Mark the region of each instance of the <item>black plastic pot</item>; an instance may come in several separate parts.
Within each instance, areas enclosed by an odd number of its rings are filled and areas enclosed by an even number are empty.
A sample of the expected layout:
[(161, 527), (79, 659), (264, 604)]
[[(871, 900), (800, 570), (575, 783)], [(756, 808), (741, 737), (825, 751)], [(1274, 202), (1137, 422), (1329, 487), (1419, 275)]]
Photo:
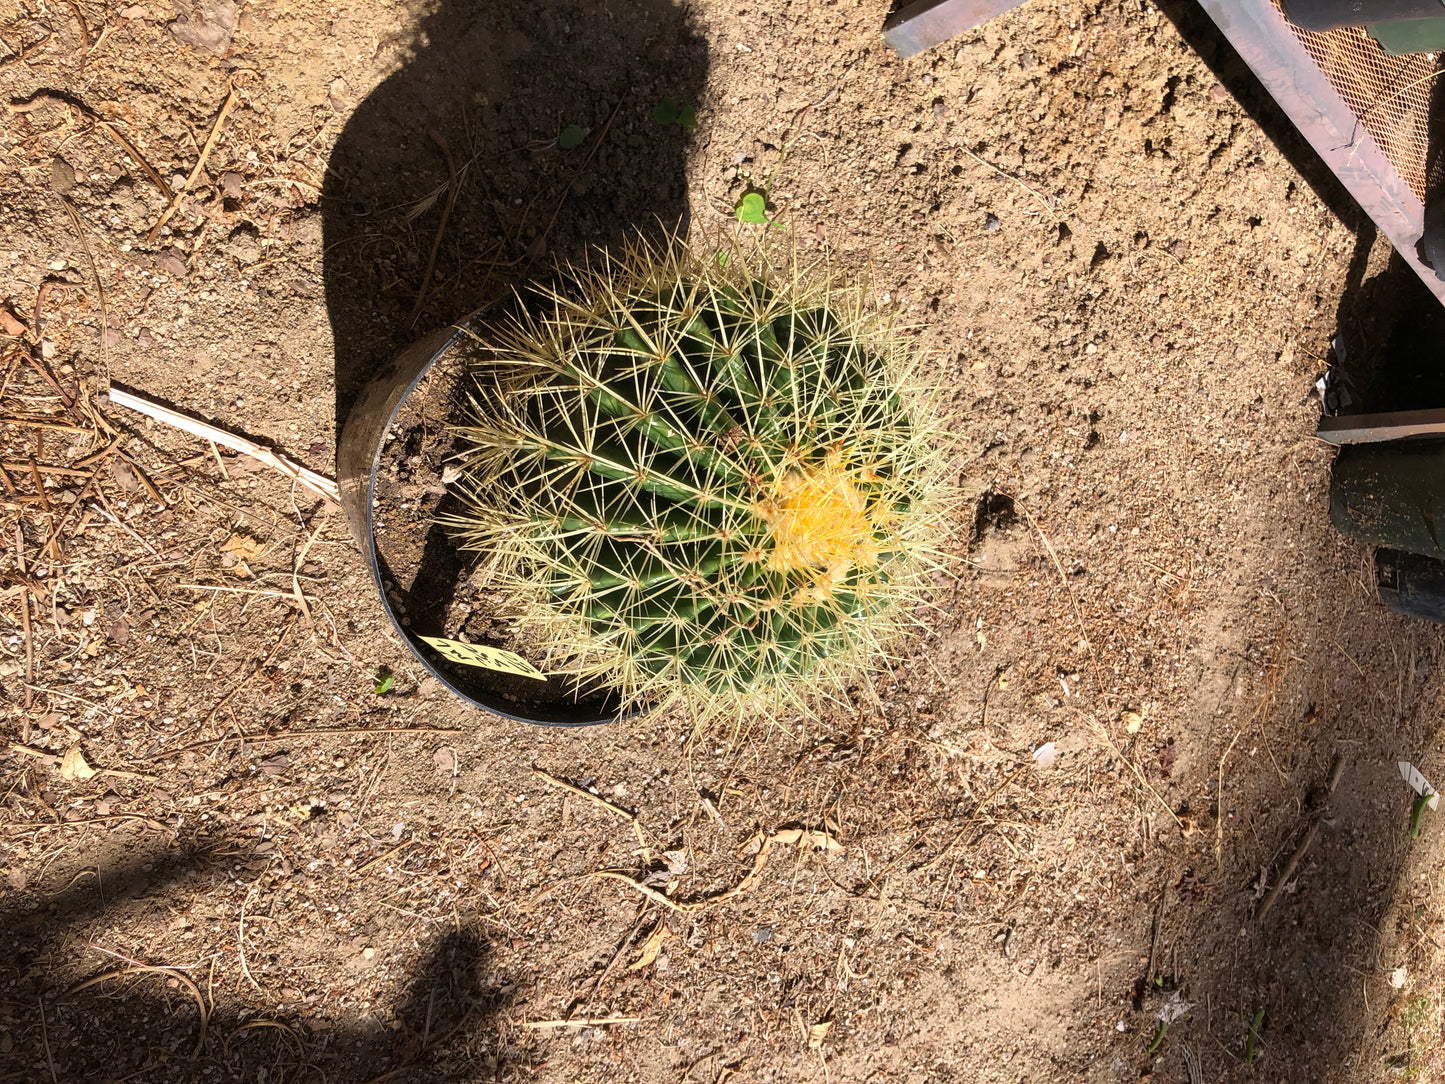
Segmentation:
[(1445, 624), (1445, 562), (1429, 557), (1381, 547), (1375, 554), (1377, 585), (1381, 600), (1391, 610), (1397, 613)]
[[(488, 669), (454, 663), (422, 639), (422, 635), (443, 636), (442, 630), (413, 626), (411, 617), (404, 619), (391, 599), (400, 598), (404, 610), (411, 614), (422, 607), (407, 605), (407, 597), (376, 544), (374, 505), (377, 476), (387, 435), (409, 397), (463, 332), (458, 325), (437, 331), (411, 346), (375, 375), (363, 391), (345, 422), (338, 445), (337, 467), (341, 501), (353, 535), (369, 564), (378, 598), (396, 632), (426, 670), (454, 694), (470, 704), (509, 719), (541, 725), (565, 727), (591, 726), (631, 717), (638, 712), (623, 710), (616, 697), (598, 695), (578, 703), (564, 700), (541, 707), (522, 707), (506, 693), (515, 680)], [(462, 324), (482, 319), (485, 310)]]

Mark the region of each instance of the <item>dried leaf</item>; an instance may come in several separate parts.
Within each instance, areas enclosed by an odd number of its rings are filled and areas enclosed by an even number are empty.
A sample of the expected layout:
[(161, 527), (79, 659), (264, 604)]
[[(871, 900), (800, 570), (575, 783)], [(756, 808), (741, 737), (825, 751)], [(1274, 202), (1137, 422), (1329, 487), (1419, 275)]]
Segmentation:
[(224, 542), (219, 547), (222, 551), (232, 553), (241, 561), (253, 559), (261, 555), (266, 549), (265, 543), (248, 535), (237, 532), (233, 534)]
[(830, 853), (840, 853), (845, 850), (844, 846), (828, 833), (821, 830), (797, 829), (786, 829), (779, 832), (772, 838), (772, 842), (784, 844), (799, 844)]
[(1170, 994), (1168, 1000), (1162, 1005), (1156, 1017), (1166, 1025), (1171, 1024), (1185, 1015), (1194, 1007), (1193, 1003), (1185, 1001), (1180, 991), (1176, 990)]
[(77, 780), (83, 781), (91, 778), (98, 774), (88, 763), (83, 755), (79, 742), (73, 742), (63, 756), (60, 766), (60, 774), (63, 779), (68, 781)]
[(657, 960), (663, 942), (673, 934), (664, 922), (659, 922), (643, 945), (638, 959), (628, 966), (628, 971), (638, 971), (651, 965)]
[(139, 490), (141, 486), (130, 468), (121, 458), (113, 456), (110, 462), (110, 470), (113, 478), (122, 492), (131, 493)]
[(176, 278), (183, 278), (187, 275), (188, 267), (185, 255), (177, 246), (169, 246), (156, 255), (155, 260), (157, 268)]
[(833, 1025), (833, 1021), (829, 1019), (815, 1024), (809, 1029), (808, 1045), (809, 1049), (815, 1051), (820, 1049), (829, 1031)]

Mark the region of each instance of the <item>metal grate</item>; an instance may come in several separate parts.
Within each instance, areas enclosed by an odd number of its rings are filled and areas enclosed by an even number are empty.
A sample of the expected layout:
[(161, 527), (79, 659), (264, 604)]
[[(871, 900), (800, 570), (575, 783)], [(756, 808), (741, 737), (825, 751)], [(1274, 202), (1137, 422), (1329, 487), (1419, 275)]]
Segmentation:
[(1324, 32), (1310, 31), (1291, 25), (1291, 29), (1359, 121), (1415, 194), (1423, 201), (1439, 167), (1429, 161), (1429, 126), (1438, 60), (1435, 53), (1423, 53), (1392, 57), (1360, 27), (1340, 28)]

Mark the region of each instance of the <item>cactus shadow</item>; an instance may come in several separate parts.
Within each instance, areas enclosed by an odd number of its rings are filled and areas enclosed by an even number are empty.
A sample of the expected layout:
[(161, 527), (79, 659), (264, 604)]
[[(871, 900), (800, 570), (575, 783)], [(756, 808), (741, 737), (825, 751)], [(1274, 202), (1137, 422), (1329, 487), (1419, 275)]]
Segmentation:
[[(364, 100), (346, 124), (330, 156), (322, 195), (326, 299), (335, 342), (336, 418), (345, 419), (360, 389), (405, 346), (559, 263), (581, 261), (589, 251), (639, 236), (655, 239), (689, 221), (685, 161), (693, 136), (676, 125), (657, 125), (651, 111), (664, 96), (696, 104), (702, 94), (708, 68), (707, 46), (683, 9), (668, 0), (636, 0), (620, 5), (594, 0), (542, 0), (516, 5), (485, 5), (445, 0), (418, 19), (400, 67)], [(584, 134), (577, 146), (558, 137), (573, 125)]]

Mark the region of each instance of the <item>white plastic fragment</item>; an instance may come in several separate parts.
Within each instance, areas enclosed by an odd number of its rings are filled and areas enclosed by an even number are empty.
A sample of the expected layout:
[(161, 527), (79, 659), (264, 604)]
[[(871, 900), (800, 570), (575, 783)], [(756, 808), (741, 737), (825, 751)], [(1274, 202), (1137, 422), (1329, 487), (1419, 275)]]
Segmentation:
[(1398, 766), (1402, 779), (1418, 794), (1428, 797), (1428, 805), (1431, 811), (1435, 811), (1439, 803), (1439, 793), (1412, 763), (1401, 761)]

